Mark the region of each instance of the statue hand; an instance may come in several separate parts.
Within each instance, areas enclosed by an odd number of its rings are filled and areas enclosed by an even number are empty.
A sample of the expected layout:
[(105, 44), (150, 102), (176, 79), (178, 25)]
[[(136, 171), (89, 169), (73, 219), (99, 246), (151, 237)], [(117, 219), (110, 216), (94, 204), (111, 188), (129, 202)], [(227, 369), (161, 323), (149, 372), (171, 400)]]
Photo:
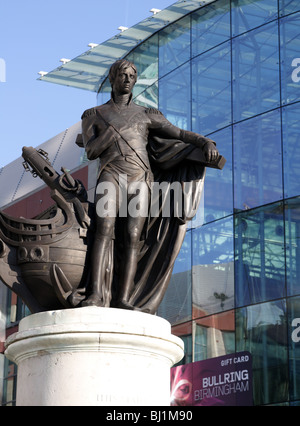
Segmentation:
[(203, 150), (207, 162), (213, 162), (217, 160), (219, 155), (219, 153), (217, 149), (213, 143), (211, 142), (209, 142), (204, 145)]

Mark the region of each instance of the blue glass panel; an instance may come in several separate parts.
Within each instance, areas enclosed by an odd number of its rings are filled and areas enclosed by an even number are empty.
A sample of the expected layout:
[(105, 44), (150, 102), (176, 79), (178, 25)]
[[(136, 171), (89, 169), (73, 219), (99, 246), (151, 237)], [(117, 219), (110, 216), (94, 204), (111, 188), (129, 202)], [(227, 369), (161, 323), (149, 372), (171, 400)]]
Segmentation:
[(289, 340), (288, 338), (289, 348), (289, 359), (290, 393), (290, 400), (300, 400), (300, 334), (300, 300), (299, 296), (294, 298), (290, 298), (287, 303), (288, 309), (288, 332)]
[(282, 199), (283, 195), (282, 180), (281, 136), (281, 130), (280, 109), (275, 111), (247, 120), (234, 126), (234, 206), (236, 209), (243, 210), (255, 207)]
[[(210, 222), (224, 217), (233, 213), (233, 188), (232, 165), (232, 128), (228, 127), (210, 135), (210, 138), (214, 140), (221, 155), (222, 155), (227, 159), (223, 170), (219, 170), (210, 168), (206, 168), (206, 174), (203, 195), (202, 193), (203, 202), (201, 202), (202, 214), (202, 219), (204, 223)], [(194, 223), (192, 220), (191, 224), (193, 227)]]
[(230, 43), (228, 42), (205, 53), (197, 57), (192, 63), (192, 103), (193, 125), (193, 130), (205, 135), (231, 124), (231, 58)]
[(200, 9), (192, 15), (192, 57), (196, 56), (225, 41), (230, 38), (230, 2), (227, 0), (221, 0)]
[(187, 321), (191, 319), (192, 312), (191, 303), (191, 255), (191, 231), (188, 231), (174, 266), (172, 277), (163, 300), (158, 310), (158, 315), (168, 320), (172, 324)]
[(278, 26), (276, 22), (257, 29), (233, 39), (233, 61), (232, 65), (233, 77), (233, 113), (234, 121), (238, 121), (266, 111), (278, 107), (280, 103), (279, 66)]
[(284, 192), (285, 198), (288, 198), (300, 195), (300, 146), (299, 142), (300, 128), (300, 103), (299, 103), (283, 108), (283, 148), (284, 170)]
[(189, 63), (182, 66), (166, 76), (159, 81), (159, 109), (171, 123), (183, 129), (190, 130), (191, 126), (190, 119), (191, 115), (190, 76), (190, 65)]
[(276, 19), (278, 15), (277, 0), (232, 0), (232, 32), (233, 36), (235, 36), (259, 26), (260, 26), (272, 20)]
[(300, 100), (300, 13), (295, 14), (287, 17), (280, 20), (281, 63), (281, 75), (282, 97), (282, 103), (285, 104), (294, 102)]
[(192, 239), (193, 257), (192, 261), (193, 293), (193, 318), (197, 318), (234, 308), (234, 295), (233, 234), (233, 219), (230, 217), (225, 219), (213, 222), (192, 230)]
[(237, 214), (235, 218), (235, 280), (236, 286), (235, 293), (237, 306), (242, 306), (280, 298), (285, 296), (285, 264), (284, 241), (284, 231), (283, 210), (282, 203), (266, 207), (252, 210), (246, 213)]
[(277, 403), (283, 402), (288, 400), (288, 369), (287, 338), (286, 310), (285, 301), (274, 301), (274, 302), (255, 305), (236, 310), (236, 351), (249, 351), (252, 355), (253, 383), (253, 388), (254, 404), (257, 405)]
[(286, 244), (286, 259), (287, 281), (287, 295), (300, 295), (300, 198), (294, 198), (287, 201), (285, 208), (285, 222)]
[(299, 0), (279, 0), (279, 4), (280, 16), (287, 15), (294, 12), (299, 11), (300, 11), (300, 4)]
[(191, 18), (188, 16), (167, 27), (159, 33), (159, 77), (161, 77), (178, 67), (190, 59), (191, 52), (191, 43), (190, 24)]
[(110, 100), (111, 96), (111, 85), (108, 78), (104, 81), (104, 82), (101, 87), (101, 89), (97, 95), (97, 105), (101, 105), (104, 104)]

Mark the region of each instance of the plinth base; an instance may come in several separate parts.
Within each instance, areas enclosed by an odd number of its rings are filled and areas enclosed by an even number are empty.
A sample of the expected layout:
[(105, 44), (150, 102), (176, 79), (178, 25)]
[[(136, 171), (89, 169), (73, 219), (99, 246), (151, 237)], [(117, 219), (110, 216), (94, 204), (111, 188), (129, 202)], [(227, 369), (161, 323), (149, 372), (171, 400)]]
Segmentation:
[(109, 308), (86, 307), (82, 308), (45, 312), (32, 315), (21, 320), (18, 331), (7, 339), (5, 356), (18, 365), (17, 390), (17, 406), (128, 406), (166, 406), (170, 404), (170, 368), (183, 357), (183, 343), (181, 339), (172, 335), (169, 322), (156, 316), (133, 311)]

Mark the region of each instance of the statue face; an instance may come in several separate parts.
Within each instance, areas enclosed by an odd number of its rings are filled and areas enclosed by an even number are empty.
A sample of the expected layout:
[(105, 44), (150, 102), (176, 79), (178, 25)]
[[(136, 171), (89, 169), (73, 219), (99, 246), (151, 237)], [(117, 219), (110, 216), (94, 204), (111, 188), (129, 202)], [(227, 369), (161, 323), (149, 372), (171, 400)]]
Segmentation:
[(113, 90), (116, 95), (129, 94), (131, 93), (133, 88), (136, 81), (136, 74), (132, 67), (128, 67), (130, 68), (119, 69), (116, 75), (113, 85)]

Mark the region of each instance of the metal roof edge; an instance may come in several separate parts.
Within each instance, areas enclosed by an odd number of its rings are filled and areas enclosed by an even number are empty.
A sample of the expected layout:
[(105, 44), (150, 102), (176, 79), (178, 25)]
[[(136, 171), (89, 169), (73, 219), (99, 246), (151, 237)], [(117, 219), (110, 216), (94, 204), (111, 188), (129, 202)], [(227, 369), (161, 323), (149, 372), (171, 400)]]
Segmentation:
[(107, 76), (110, 67), (117, 59), (122, 59), (144, 42), (158, 32), (196, 10), (209, 4), (217, 0), (179, 0), (171, 5), (114, 36), (102, 43), (90, 49), (71, 60), (61, 65), (52, 71), (42, 75), (37, 80), (58, 84), (90, 91), (97, 92)]

